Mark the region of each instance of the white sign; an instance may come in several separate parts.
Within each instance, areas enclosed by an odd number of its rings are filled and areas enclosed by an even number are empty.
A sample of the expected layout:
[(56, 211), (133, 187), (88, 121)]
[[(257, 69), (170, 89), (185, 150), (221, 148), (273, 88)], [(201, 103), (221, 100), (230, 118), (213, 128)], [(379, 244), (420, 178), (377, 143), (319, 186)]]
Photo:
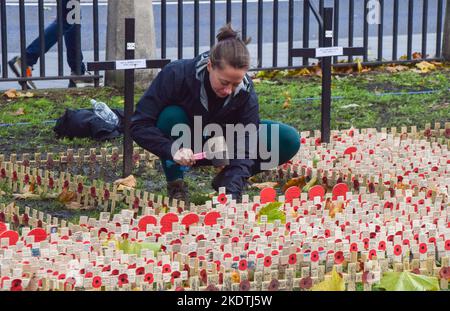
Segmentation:
[(145, 69), (146, 67), (146, 60), (144, 59), (136, 59), (134, 60), (122, 60), (116, 61), (116, 70), (135, 69)]
[(324, 48), (317, 48), (316, 51), (316, 58), (320, 57), (335, 56), (340, 56), (344, 54), (343, 49), (343, 47), (328, 47)]

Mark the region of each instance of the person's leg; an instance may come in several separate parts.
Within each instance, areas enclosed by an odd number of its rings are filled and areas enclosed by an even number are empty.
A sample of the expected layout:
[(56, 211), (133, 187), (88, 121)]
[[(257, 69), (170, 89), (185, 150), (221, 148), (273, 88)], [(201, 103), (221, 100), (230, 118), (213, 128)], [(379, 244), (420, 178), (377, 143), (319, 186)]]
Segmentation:
[[(44, 31), (45, 44), (44, 51), (46, 53), (56, 44), (58, 37), (58, 22), (57, 17), (53, 22), (46, 27)], [(40, 42), (40, 38), (38, 37), (26, 48), (27, 64), (29, 66), (34, 66), (37, 62), (40, 55), (40, 48), (41, 50)], [(62, 15), (63, 23), (63, 34), (70, 29), (71, 25), (67, 24), (67, 16), (68, 12), (67, 5), (68, 0), (62, 0), (63, 10), (63, 17)]]
[[(76, 52), (77, 54), (76, 41), (76, 28), (73, 24), (64, 34), (64, 38), (66, 46), (67, 52), (67, 62), (69, 66), (71, 69), (72, 73), (76, 73), (77, 71)], [(83, 62), (83, 54), (81, 48), (81, 43), (78, 50), (79, 50), (80, 55), (80, 75), (84, 75), (86, 70), (85, 65)]]
[[(257, 163), (253, 169), (253, 175), (259, 174), (262, 170), (273, 169), (291, 160), (298, 152), (300, 148), (300, 140), (301, 138), (299, 132), (294, 128), (283, 123), (267, 120), (261, 120), (261, 126), (266, 126), (267, 130), (266, 132), (260, 130), (258, 137), (260, 146), (258, 146), (260, 152), (262, 148), (273, 156), (276, 152), (279, 155), (274, 159), (279, 158), (276, 164), (270, 166), (269, 168), (261, 167), (261, 163), (269, 163), (270, 159), (261, 160), (261, 152), (259, 154)], [(278, 127), (278, 142), (273, 142), (272, 131), (275, 131), (275, 127)]]
[[(269, 168), (262, 168), (265, 169), (273, 169), (287, 162), (296, 155), (300, 147), (300, 136), (297, 130), (292, 127), (282, 123), (271, 121), (261, 121), (261, 125), (267, 125), (267, 132), (263, 133), (260, 129), (258, 136), (260, 143), (265, 150), (272, 153), (278, 152), (277, 162)], [(247, 182), (246, 180), (242, 180), (236, 179), (234, 172), (240, 167), (235, 167), (231, 165), (223, 169), (214, 179), (212, 183), (213, 188), (217, 190), (220, 187), (227, 187), (227, 192), (232, 194), (234, 199), (240, 200), (243, 189)], [(261, 161), (266, 162), (270, 162), (270, 159), (264, 161), (260, 159), (260, 153), (251, 170), (251, 174), (252, 176), (262, 172), (261, 165)], [(271, 134), (273, 129), (272, 126), (278, 126), (279, 133), (278, 138), (278, 144), (272, 142), (272, 138)], [(278, 150), (274, 149), (278, 147)]]
[[(189, 120), (187, 115), (183, 108), (176, 106), (168, 106), (161, 112), (158, 118), (156, 126), (162, 131), (165, 135), (170, 136), (174, 139), (178, 138), (171, 135), (172, 128), (178, 124), (189, 124)], [(162, 164), (167, 181), (170, 182), (180, 179), (183, 179), (184, 174), (180, 166), (175, 164), (171, 165), (167, 163), (167, 159), (161, 159)]]

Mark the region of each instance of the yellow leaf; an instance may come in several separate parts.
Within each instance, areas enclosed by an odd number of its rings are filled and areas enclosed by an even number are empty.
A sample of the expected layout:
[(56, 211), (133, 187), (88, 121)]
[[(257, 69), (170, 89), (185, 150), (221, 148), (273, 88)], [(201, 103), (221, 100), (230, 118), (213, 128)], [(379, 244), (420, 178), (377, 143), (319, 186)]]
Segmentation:
[(363, 69), (363, 67), (360, 59), (357, 59), (356, 61), (357, 65), (358, 73), (362, 73)]
[(18, 97), (21, 98), (33, 98), (34, 96), (35, 95), (31, 92), (21, 93), (23, 92), (18, 92)]
[(422, 73), (427, 73), (431, 71), (436, 69), (436, 66), (428, 62), (424, 61), (417, 64), (416, 63), (416, 67), (420, 69)]
[(264, 183), (256, 183), (252, 185), (252, 188), (256, 188), (261, 190), (265, 188), (274, 188), (278, 186), (279, 184), (276, 182), (266, 182)]
[(132, 175), (129, 176), (125, 178), (116, 180), (114, 183), (114, 184), (118, 186), (118, 191), (121, 191), (127, 188), (135, 188), (137, 183), (135, 177)]
[(322, 282), (312, 287), (311, 291), (344, 291), (345, 289), (345, 284), (343, 278), (337, 273), (335, 268), (333, 268), (333, 270), (331, 274), (331, 278), (327, 279), (326, 279)]
[(287, 181), (285, 185), (282, 188), (283, 193), (286, 192), (287, 189), (294, 186), (298, 186), (301, 190), (306, 184), (305, 178), (303, 175), (302, 177), (294, 178), (291, 179)]
[(10, 89), (8, 90), (2, 95), (8, 98), (9, 99), (13, 99), (18, 97), (17, 92), (15, 89)]
[(285, 109), (289, 109), (290, 107), (291, 106), (289, 101), (287, 100), (286, 100), (283, 105), (282, 108)]

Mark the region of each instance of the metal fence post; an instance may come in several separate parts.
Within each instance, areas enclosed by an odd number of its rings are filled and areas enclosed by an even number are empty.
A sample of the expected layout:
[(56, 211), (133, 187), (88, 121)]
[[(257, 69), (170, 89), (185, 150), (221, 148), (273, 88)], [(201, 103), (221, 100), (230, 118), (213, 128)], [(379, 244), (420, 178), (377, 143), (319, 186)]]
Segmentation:
[(444, 33), (443, 52), (443, 57), (448, 61), (450, 61), (450, 0), (447, 0), (446, 7), (446, 14), (444, 28)]

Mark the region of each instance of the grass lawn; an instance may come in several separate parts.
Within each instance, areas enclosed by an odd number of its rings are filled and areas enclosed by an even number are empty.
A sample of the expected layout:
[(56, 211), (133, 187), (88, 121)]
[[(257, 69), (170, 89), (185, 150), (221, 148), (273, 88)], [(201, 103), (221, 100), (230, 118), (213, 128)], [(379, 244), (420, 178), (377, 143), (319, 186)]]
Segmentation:
[[(333, 95), (334, 99), (332, 107), (332, 129), (361, 128), (373, 128), (409, 126), (414, 125), (422, 129), (426, 123), (445, 122), (450, 121), (450, 66), (447, 65), (425, 74), (410, 70), (393, 74), (382, 70), (356, 75), (334, 75), (333, 80)], [(112, 108), (123, 108), (123, 99), (119, 90), (108, 88), (101, 89), (45, 90), (35, 92), (34, 97), (9, 100), (5, 97), (0, 97), (0, 153), (7, 155), (12, 153), (59, 152), (69, 149), (122, 146), (121, 139), (101, 143), (86, 139), (56, 140), (53, 131), (53, 123), (44, 123), (56, 119), (63, 115), (65, 109), (90, 108), (90, 98), (106, 102)], [(319, 77), (302, 77), (262, 80), (255, 85), (259, 97), (261, 119), (269, 119), (284, 122), (302, 131), (320, 129), (320, 100), (321, 86)], [(214, 171), (209, 168), (201, 168), (189, 172), (186, 179), (189, 184), (194, 203), (202, 203), (213, 189), (209, 185)], [(156, 169), (147, 170), (138, 176), (138, 188), (155, 193), (166, 194), (165, 183), (161, 168), (158, 164)], [(45, 208), (56, 213), (64, 207), (54, 202), (21, 202), (20, 205), (48, 206)], [(0, 203), (9, 203), (12, 199), (7, 194), (0, 198)], [(144, 90), (137, 90), (135, 100), (139, 100)], [(65, 215), (70, 218), (78, 215)]]

